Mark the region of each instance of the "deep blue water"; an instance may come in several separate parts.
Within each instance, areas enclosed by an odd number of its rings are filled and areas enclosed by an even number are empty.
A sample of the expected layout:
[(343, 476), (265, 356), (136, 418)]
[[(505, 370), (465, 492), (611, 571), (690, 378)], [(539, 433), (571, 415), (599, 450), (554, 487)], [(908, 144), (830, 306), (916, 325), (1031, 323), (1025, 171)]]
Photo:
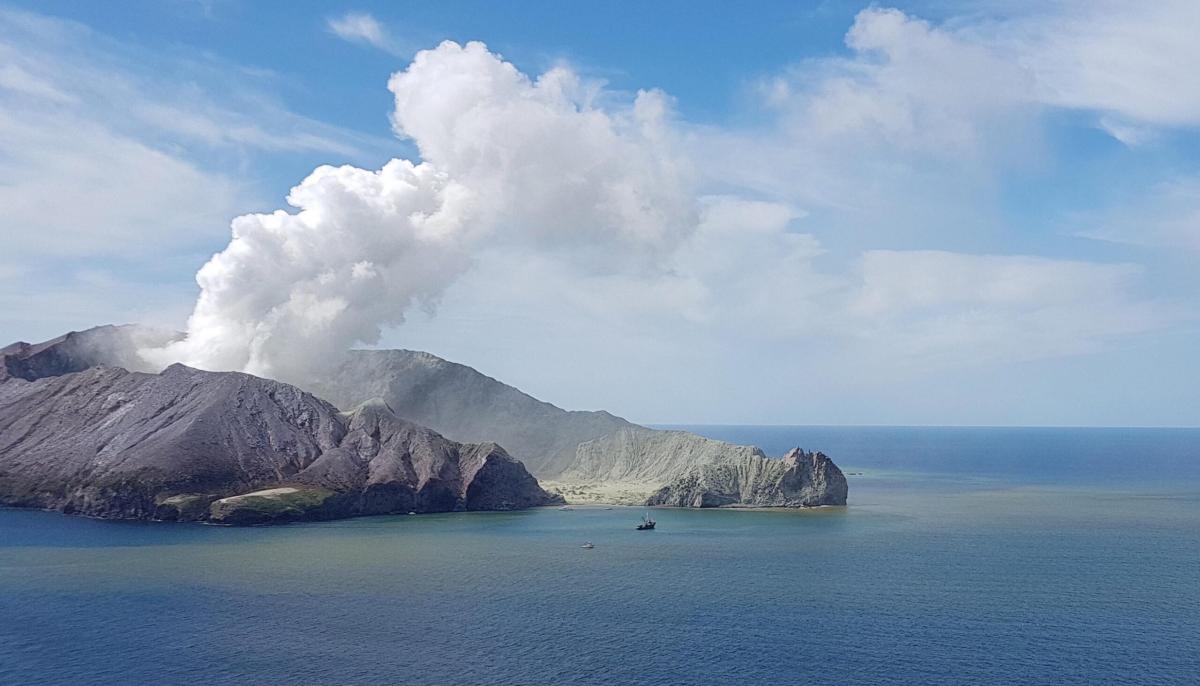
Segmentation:
[(850, 507), (807, 512), (659, 510), (656, 532), (632, 531), (642, 511), (628, 508), (387, 517), (259, 529), (101, 522), (37, 512), (0, 511), (0, 684), (78, 683), (693, 684), (823, 683), (870, 684), (1200, 684), (1200, 431), (1168, 430), (694, 427), (709, 435), (757, 444), (776, 456), (792, 445), (824, 450), (851, 472)]

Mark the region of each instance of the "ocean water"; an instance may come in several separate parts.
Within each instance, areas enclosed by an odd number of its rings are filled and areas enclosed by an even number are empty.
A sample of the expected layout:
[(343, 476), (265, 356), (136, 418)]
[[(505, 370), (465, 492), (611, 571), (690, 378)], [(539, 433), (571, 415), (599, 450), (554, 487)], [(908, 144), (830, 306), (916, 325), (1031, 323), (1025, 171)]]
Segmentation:
[(413, 684), (1197, 684), (1200, 672), (1200, 430), (1168, 430), (689, 427), (715, 437), (755, 443), (776, 456), (792, 445), (824, 450), (850, 472), (850, 507), (801, 512), (657, 510), (658, 531), (635, 532), (641, 509), (620, 507), (370, 518), (272, 528), (232, 529), (195, 525), (102, 522), (39, 512), (0, 510), (0, 683)]

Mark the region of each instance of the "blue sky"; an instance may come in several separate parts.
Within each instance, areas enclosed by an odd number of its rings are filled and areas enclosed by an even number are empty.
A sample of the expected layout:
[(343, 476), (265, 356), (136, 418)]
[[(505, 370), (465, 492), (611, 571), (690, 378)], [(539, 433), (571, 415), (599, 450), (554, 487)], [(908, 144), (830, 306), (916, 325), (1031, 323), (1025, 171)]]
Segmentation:
[[(252, 3), (233, 0), (102, 3), (0, 2), (0, 207), (0, 238), (0, 338), (34, 340), (101, 323), (135, 321), (191, 329), (190, 346), (162, 353), (195, 365), (301, 378), (312, 357), (352, 344), (420, 348), (466, 363), (567, 408), (603, 408), (646, 422), (1110, 425), (1200, 425), (1197, 306), (1200, 248), (1200, 50), (1200, 11), (1194, 3), (759, 3), (748, 9), (729, 3)], [(230, 246), (230, 220), (243, 214), (241, 239)], [(305, 180), (320, 165), (346, 166)], [(385, 163), (411, 159), (415, 171)]]

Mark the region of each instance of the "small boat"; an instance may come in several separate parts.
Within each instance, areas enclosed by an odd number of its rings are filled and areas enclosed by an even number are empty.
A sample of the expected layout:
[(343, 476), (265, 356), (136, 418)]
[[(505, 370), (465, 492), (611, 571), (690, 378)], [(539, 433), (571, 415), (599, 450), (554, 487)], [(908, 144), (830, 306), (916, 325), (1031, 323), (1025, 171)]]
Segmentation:
[(568, 505), (564, 505), (559, 508), (559, 510), (564, 511), (569, 511), (573, 509), (573, 508)]
[(647, 515), (643, 515), (643, 520), (641, 524), (637, 525), (636, 530), (642, 531), (645, 530), (655, 530), (656, 522)]
[(585, 542), (581, 547), (581, 548), (586, 549), (594, 549), (595, 545), (590, 542)]

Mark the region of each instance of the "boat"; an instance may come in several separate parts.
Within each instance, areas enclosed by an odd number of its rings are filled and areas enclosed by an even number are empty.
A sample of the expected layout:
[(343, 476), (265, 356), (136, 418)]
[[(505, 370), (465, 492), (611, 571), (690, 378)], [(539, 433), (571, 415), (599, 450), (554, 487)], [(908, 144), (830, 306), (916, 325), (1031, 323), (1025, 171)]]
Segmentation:
[(581, 548), (586, 549), (594, 549), (595, 545), (590, 542), (585, 542), (581, 547)]
[(636, 529), (640, 531), (647, 530), (654, 530), (656, 524), (655, 520), (651, 519), (648, 515), (644, 515), (643, 520), (641, 524), (637, 525)]
[(564, 511), (569, 511), (573, 509), (573, 508), (568, 505), (564, 505), (559, 508), (559, 510)]

